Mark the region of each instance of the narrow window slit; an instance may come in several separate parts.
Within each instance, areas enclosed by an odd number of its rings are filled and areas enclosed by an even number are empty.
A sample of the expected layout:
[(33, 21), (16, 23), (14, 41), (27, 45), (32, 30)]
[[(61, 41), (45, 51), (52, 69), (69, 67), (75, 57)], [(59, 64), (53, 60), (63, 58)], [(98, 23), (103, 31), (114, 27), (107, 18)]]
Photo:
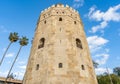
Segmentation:
[(36, 65), (36, 70), (39, 70), (39, 64)]
[(78, 48), (83, 49), (82, 45), (81, 40), (77, 38), (76, 41), (76, 45)]
[(59, 63), (59, 68), (62, 68), (63, 67), (62, 63)]
[(82, 70), (86, 70), (85, 69), (84, 65), (81, 65)]
[(45, 19), (44, 24), (46, 24), (46, 20)]

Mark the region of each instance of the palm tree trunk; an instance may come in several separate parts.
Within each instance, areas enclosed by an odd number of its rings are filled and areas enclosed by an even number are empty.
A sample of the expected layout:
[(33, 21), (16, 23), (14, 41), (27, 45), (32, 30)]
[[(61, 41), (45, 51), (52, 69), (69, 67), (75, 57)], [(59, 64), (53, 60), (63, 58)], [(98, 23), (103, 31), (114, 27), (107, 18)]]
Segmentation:
[(110, 79), (111, 84), (113, 84), (113, 82), (109, 72), (108, 68), (106, 67), (108, 75)]
[(2, 63), (8, 50), (10, 46), (12, 43), (13, 42), (10, 42), (7, 48), (4, 53), (2, 58), (0, 62), (0, 67)]
[(7, 84), (7, 80), (9, 75), (10, 75), (12, 69), (18, 57), (21, 50), (22, 46), (20, 46), (19, 50), (14, 60), (14, 62), (13, 62), (11, 67), (5, 80), (5, 84)]

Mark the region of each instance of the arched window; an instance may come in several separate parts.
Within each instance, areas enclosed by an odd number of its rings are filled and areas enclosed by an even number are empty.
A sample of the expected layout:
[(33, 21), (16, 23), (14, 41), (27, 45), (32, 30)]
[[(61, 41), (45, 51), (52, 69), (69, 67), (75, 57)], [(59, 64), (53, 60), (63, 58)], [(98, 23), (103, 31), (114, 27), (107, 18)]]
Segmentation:
[(62, 18), (60, 16), (59, 21), (62, 21)]
[(44, 24), (46, 24), (46, 20), (45, 19)]
[(46, 38), (41, 38), (39, 41), (38, 49), (44, 47), (45, 39)]
[(62, 63), (59, 63), (59, 68), (62, 68), (63, 67)]
[(81, 65), (82, 70), (86, 70), (85, 69), (84, 65)]
[(36, 65), (36, 70), (39, 70), (39, 64)]
[(79, 48), (83, 49), (82, 45), (81, 40), (77, 38), (76, 41), (76, 46)]

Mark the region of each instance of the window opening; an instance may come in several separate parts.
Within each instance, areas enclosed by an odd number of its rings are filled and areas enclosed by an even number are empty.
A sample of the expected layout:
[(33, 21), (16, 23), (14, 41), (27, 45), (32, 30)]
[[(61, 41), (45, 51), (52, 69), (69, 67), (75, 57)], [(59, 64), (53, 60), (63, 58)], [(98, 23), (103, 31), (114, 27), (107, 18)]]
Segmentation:
[(74, 21), (74, 24), (76, 24), (76, 21)]
[(36, 65), (36, 70), (39, 70), (39, 64)]
[(77, 38), (76, 41), (76, 46), (79, 48), (83, 49), (82, 45), (81, 40)]
[(84, 65), (81, 65), (82, 70), (86, 70), (85, 69)]
[(44, 48), (45, 38), (41, 38), (39, 42), (39, 44), (38, 49), (42, 48), (43, 46)]
[(59, 21), (62, 21), (62, 18), (60, 16)]
[(46, 20), (45, 19), (44, 24), (46, 24)]
[(59, 63), (59, 68), (62, 68), (63, 67), (62, 63)]

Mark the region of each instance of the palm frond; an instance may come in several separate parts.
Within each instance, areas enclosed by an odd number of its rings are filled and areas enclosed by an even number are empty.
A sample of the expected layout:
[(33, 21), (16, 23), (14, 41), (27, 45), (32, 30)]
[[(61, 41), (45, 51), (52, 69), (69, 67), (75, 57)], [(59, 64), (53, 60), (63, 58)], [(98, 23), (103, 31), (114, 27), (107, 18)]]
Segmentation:
[(14, 32), (15, 33), (10, 33), (9, 38), (10, 41), (12, 42), (16, 42), (19, 38), (18, 33)]
[(23, 37), (19, 39), (21, 40), (19, 42), (21, 46), (26, 46), (28, 43), (28, 38), (27, 37)]

